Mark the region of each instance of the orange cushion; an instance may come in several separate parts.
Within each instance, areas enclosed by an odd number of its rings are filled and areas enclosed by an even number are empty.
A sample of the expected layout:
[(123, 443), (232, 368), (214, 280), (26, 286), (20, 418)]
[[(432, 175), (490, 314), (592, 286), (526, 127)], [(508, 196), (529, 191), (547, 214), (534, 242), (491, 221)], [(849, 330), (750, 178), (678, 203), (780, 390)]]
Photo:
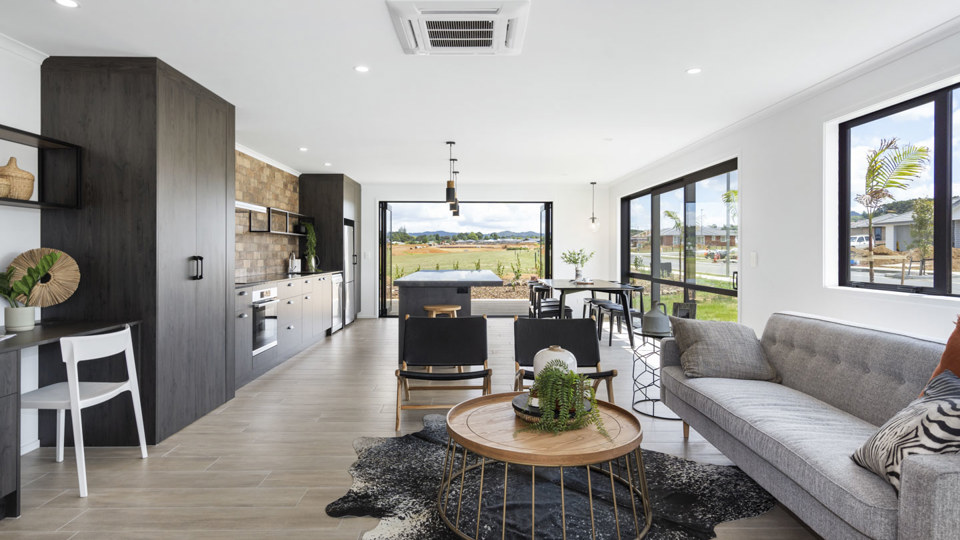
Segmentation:
[[(946, 370), (950, 370), (954, 373), (960, 373), (960, 318), (958, 318), (955, 328), (947, 342), (939, 363), (935, 369), (930, 379), (931, 380)], [(923, 397), (923, 391), (919, 396)]]

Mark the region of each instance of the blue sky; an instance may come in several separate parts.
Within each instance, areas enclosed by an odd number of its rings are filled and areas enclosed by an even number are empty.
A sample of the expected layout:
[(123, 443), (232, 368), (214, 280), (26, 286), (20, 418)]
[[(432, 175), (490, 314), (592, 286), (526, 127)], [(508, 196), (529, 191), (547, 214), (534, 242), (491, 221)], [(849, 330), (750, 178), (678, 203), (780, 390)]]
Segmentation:
[(452, 217), (447, 203), (409, 203), (397, 202), (391, 203), (393, 231), (403, 227), (410, 233), (440, 230), (455, 232), (481, 232), (488, 233), (508, 230), (517, 232), (528, 231), (539, 231), (541, 203), (460, 203), (460, 217)]
[[(726, 206), (722, 201), (722, 194), (727, 191), (727, 185), (726, 174), (696, 182), (696, 209), (697, 219), (704, 225), (715, 225), (722, 226), (726, 224)], [(638, 230), (648, 230), (650, 226), (650, 196), (645, 196), (631, 201), (631, 228)], [(661, 228), (668, 228), (672, 226), (672, 222), (661, 217), (663, 211), (673, 211), (683, 217), (683, 188), (660, 195)], [(738, 182), (737, 171), (730, 174), (730, 189), (738, 189)], [(737, 224), (736, 215), (731, 215), (731, 225)]]

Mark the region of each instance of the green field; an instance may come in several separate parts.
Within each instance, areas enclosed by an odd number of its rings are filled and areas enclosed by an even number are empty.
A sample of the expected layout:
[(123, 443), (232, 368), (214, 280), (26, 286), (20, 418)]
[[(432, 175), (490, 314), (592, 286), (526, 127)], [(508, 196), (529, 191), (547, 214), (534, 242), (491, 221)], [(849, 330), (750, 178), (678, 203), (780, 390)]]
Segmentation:
[(518, 255), (521, 275), (532, 275), (537, 273), (535, 256), (537, 252), (535, 248), (527, 248), (516, 250), (484, 250), (466, 251), (456, 248), (443, 253), (422, 253), (417, 250), (394, 250), (391, 272), (395, 279), (419, 270), (449, 270), (453, 269), (466, 270), (475, 270), (479, 260), (479, 269), (493, 271), (508, 281), (516, 279), (511, 265), (518, 265)]

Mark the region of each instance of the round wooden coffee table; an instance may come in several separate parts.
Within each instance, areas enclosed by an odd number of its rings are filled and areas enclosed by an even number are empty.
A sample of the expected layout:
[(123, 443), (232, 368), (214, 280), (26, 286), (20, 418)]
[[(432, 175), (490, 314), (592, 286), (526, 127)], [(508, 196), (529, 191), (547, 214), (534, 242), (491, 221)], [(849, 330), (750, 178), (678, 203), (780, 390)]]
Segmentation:
[[(640, 445), (643, 436), (640, 422), (629, 412), (608, 402), (598, 401), (601, 417), (609, 439), (592, 426), (559, 434), (521, 430), (530, 425), (515, 416), (511, 401), (519, 392), (483, 396), (457, 404), (447, 414), (448, 441), (438, 499), (438, 509), (447, 526), (461, 537), (470, 539), (514, 537), (537, 538), (537, 494), (552, 501), (559, 497), (559, 527), (565, 540), (570, 525), (592, 538), (607, 525), (609, 538), (615, 532), (617, 538), (640, 538), (648, 532), (652, 518)], [(588, 501), (589, 511), (568, 524), (568, 500)], [(516, 515), (520, 508), (530, 516)], [(508, 530), (508, 505), (512, 521)]]

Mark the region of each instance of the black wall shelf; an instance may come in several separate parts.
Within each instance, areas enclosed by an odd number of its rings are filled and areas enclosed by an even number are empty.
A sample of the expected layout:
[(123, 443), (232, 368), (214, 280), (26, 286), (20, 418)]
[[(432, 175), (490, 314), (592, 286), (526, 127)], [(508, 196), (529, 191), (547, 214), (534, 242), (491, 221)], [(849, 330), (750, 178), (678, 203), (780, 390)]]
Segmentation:
[[(81, 146), (6, 126), (0, 125), (0, 140), (34, 148), (38, 151), (38, 167), (35, 190), (37, 194), (38, 201), (4, 198), (0, 198), (0, 205), (25, 208), (48, 209), (76, 209), (81, 207)], [(52, 193), (45, 189), (45, 179), (54, 175), (60, 177), (63, 181), (60, 185), (70, 186), (73, 188)], [(0, 155), (1, 166), (6, 164), (7, 156)]]

